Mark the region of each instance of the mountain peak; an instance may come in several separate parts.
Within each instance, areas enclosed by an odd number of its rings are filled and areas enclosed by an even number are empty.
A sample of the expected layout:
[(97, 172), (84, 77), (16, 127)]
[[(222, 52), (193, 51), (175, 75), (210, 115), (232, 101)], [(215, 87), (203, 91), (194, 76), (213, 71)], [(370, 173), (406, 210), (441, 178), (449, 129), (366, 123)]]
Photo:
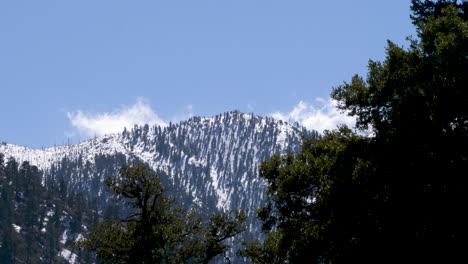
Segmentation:
[(106, 206), (110, 197), (106, 192), (104, 179), (116, 173), (121, 165), (136, 162), (145, 163), (157, 173), (178, 202), (187, 207), (195, 206), (201, 208), (202, 214), (208, 215), (214, 212), (236, 209), (243, 209), (249, 213), (249, 232), (255, 236), (259, 235), (260, 225), (255, 219), (255, 208), (261, 207), (264, 202), (266, 182), (257, 175), (260, 164), (275, 154), (282, 154), (299, 151), (302, 141), (302, 135), (311, 133), (301, 127), (296, 126), (268, 117), (262, 117), (237, 111), (230, 111), (211, 117), (192, 117), (187, 120), (166, 127), (145, 125), (126, 129), (121, 133), (105, 135), (76, 144), (40, 149), (33, 149), (5, 143), (0, 144), (0, 153), (4, 153), (6, 157), (13, 156), (18, 162), (29, 161), (31, 165), (36, 165), (44, 171), (42, 182), (57, 180), (57, 173), (61, 174), (61, 178), (67, 185), (67, 189), (77, 193), (85, 193), (92, 200), (97, 200), (102, 211)]

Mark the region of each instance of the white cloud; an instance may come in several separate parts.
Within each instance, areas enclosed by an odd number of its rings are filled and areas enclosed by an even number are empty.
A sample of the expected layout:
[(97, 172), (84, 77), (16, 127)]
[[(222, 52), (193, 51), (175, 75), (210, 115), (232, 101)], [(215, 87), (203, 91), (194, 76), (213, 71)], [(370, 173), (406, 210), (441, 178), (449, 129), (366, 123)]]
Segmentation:
[(313, 104), (307, 102), (301, 101), (288, 113), (277, 112), (270, 114), (273, 118), (293, 123), (297, 122), (301, 125), (309, 129), (313, 129), (322, 132), (326, 130), (336, 129), (338, 125), (345, 124), (352, 128), (355, 126), (356, 121), (354, 117), (351, 117), (337, 108), (337, 103), (335, 100), (331, 99), (326, 100), (322, 98), (317, 98)]
[(166, 126), (167, 124), (163, 119), (159, 117), (147, 102), (142, 98), (138, 98), (136, 104), (129, 106), (124, 106), (117, 110), (107, 113), (86, 113), (80, 110), (73, 112), (67, 112), (67, 116), (70, 121), (72, 126), (76, 128), (80, 134), (87, 136), (101, 136), (106, 134), (122, 132), (124, 127), (131, 128), (136, 124), (141, 125), (145, 124)]

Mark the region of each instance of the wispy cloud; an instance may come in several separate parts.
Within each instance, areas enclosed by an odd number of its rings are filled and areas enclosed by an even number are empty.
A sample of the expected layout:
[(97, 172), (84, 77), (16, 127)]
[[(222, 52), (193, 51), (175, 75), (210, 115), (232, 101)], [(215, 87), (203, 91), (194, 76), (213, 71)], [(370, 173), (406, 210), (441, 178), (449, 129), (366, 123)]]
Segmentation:
[(309, 103), (301, 100), (289, 113), (277, 112), (270, 114), (273, 118), (293, 123), (297, 122), (301, 125), (309, 129), (313, 129), (322, 132), (325, 130), (335, 129), (339, 124), (345, 124), (351, 127), (355, 127), (355, 118), (348, 115), (337, 109), (337, 101), (330, 99), (317, 98), (314, 103)]
[(77, 130), (79, 134), (89, 137), (96, 135), (97, 136), (101, 136), (106, 134), (122, 132), (124, 127), (131, 128), (136, 124), (139, 125), (148, 124), (166, 126), (167, 124), (151, 107), (146, 100), (142, 98), (138, 98), (135, 104), (130, 106), (124, 106), (117, 110), (111, 112), (99, 113), (87, 113), (80, 110), (73, 112), (67, 112), (67, 116), (70, 121), (72, 126)]

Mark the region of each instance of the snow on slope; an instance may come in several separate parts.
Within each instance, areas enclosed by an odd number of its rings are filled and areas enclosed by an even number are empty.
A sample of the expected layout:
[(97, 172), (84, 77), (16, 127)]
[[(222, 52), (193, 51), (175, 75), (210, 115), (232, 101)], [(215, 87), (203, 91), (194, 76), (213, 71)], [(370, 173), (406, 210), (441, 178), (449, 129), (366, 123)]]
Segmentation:
[(284, 153), (289, 150), (298, 150), (301, 141), (300, 136), (304, 131), (287, 123), (275, 120), (237, 112), (231, 112), (208, 118), (195, 117), (184, 122), (166, 127), (136, 127), (131, 130), (96, 138), (76, 144), (42, 149), (34, 149), (0, 142), (0, 153), (4, 153), (6, 157), (12, 156), (19, 162), (28, 161), (44, 170), (61, 161), (63, 157), (74, 159), (81, 158), (85, 162), (95, 163), (95, 155), (104, 154), (112, 155), (120, 152), (128, 158), (135, 157), (147, 163), (156, 171), (163, 171), (168, 175), (173, 184), (177, 184), (196, 201), (203, 201), (207, 195), (216, 196), (216, 206), (220, 209), (228, 210), (233, 207), (258, 205), (258, 201), (246, 201), (252, 198), (249, 192), (262, 191), (265, 187), (263, 181), (257, 177), (258, 165), (275, 153)]
[[(255, 219), (255, 209), (263, 205), (265, 196), (266, 182), (257, 176), (260, 163), (270, 158), (274, 153), (283, 154), (288, 151), (297, 152), (302, 142), (301, 135), (308, 132), (302, 128), (269, 118), (264, 118), (249, 114), (231, 112), (208, 118), (194, 117), (186, 121), (164, 127), (150, 126), (135, 127), (131, 130), (92, 139), (77, 144), (41, 149), (34, 149), (0, 142), (0, 152), (7, 157), (12, 156), (20, 163), (26, 160), (45, 171), (49, 170), (54, 164), (59, 164), (64, 157), (71, 160), (79, 160), (97, 166), (96, 156), (101, 155), (123, 154), (127, 160), (138, 159), (146, 163), (155, 171), (164, 175), (179, 191), (186, 193), (194, 204), (208, 213), (238, 209), (246, 210), (250, 219), (248, 223), (250, 234), (257, 239), (260, 234), (260, 225)], [(94, 178), (82, 179), (82, 173), (78, 172), (69, 178), (69, 187), (74, 190), (88, 191), (94, 198), (106, 200), (104, 188), (90, 188), (96, 181), (103, 185), (103, 174), (92, 174)], [(75, 261), (74, 255), (64, 249), (60, 254), (70, 262)]]

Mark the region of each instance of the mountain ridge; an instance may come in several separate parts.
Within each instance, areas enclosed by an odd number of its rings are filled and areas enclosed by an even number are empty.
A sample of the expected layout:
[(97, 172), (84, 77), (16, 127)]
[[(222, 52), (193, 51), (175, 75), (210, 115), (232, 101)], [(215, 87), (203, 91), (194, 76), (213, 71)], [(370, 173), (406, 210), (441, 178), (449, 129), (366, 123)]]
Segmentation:
[[(225, 192), (219, 188), (219, 177), (220, 167), (209, 163), (218, 157), (212, 156), (213, 148), (202, 148), (200, 152), (194, 151), (193, 142), (203, 140), (215, 148), (228, 146), (230, 155), (229, 160), (224, 159), (224, 164), (230, 167), (237, 167), (233, 164), (235, 157), (230, 153), (240, 146), (244, 149), (243, 155), (247, 150), (253, 152), (250, 158), (256, 159), (251, 165), (256, 169), (259, 163), (267, 157), (252, 140), (246, 144), (240, 144), (239, 126), (244, 134), (247, 128), (251, 128), (251, 136), (255, 140), (260, 132), (266, 134), (266, 139), (272, 137), (268, 152), (279, 153), (284, 153), (288, 151), (288, 146), (295, 145), (296, 150), (300, 142), (300, 135), (306, 133), (305, 128), (291, 125), (286, 122), (278, 121), (268, 117), (261, 117), (251, 114), (246, 114), (236, 111), (223, 113), (210, 118), (202, 117), (193, 117), (175, 124), (170, 123), (168, 127), (154, 126), (150, 129), (149, 125), (135, 126), (129, 131), (125, 128), (122, 133), (109, 134), (75, 144), (38, 149), (10, 144), (4, 142), (0, 143), (0, 152), (13, 157), (19, 162), (27, 161), (41, 169), (47, 171), (53, 164), (57, 164), (65, 157), (73, 159), (81, 158), (83, 163), (89, 162), (95, 163), (95, 155), (113, 155), (119, 153), (123, 154), (127, 157), (135, 157), (148, 164), (153, 170), (173, 174), (174, 160), (170, 156), (165, 156), (164, 149), (167, 146), (174, 149), (183, 161), (175, 161), (183, 172), (186, 166), (201, 167), (210, 167), (210, 176), (218, 197), (224, 204), (228, 203)], [(182, 143), (173, 138), (160, 138), (162, 134), (175, 133), (179, 136), (185, 137)], [(215, 137), (207, 138), (206, 131), (213, 125), (218, 133)], [(219, 131), (230, 126), (234, 127), (232, 133), (224, 133)], [(277, 130), (272, 130), (272, 127), (278, 125)], [(244, 165), (247, 166), (247, 162), (244, 158)], [(220, 124), (224, 125), (222, 129)]]
[(258, 170), (261, 163), (275, 154), (295, 153), (300, 149), (303, 136), (313, 136), (316, 132), (269, 117), (264, 117), (233, 111), (210, 117), (193, 117), (175, 124), (170, 123), (167, 127), (144, 125), (122, 130), (123, 132), (98, 137), (72, 145), (68, 145), (43, 149), (34, 149), (0, 142), (0, 153), (14, 157), (19, 163), (27, 161), (44, 171), (42, 182), (49, 181), (57, 181), (64, 182), (63, 191), (77, 193), (81, 192), (96, 200), (100, 211), (105, 211), (109, 203), (110, 195), (106, 194), (104, 179), (116, 173), (121, 165), (136, 162), (145, 163), (161, 177), (162, 181), (179, 202), (186, 207), (199, 207), (205, 216), (220, 211), (242, 209), (248, 213), (248, 231), (244, 238), (258, 238), (260, 234), (260, 224), (255, 217), (255, 209), (264, 205), (266, 186), (266, 182), (258, 176)]

